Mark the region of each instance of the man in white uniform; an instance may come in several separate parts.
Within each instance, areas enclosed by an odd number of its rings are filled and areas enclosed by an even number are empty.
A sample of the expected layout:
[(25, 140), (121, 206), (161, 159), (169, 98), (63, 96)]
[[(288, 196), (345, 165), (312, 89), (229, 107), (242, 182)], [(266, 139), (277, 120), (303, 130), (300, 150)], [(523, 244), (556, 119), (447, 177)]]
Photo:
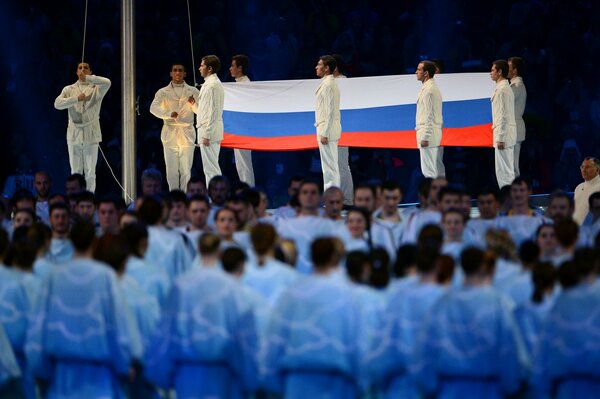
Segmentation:
[(495, 90), (491, 98), (493, 123), (492, 123), (494, 147), (495, 147), (495, 165), (497, 181), (500, 188), (511, 184), (515, 178), (514, 161), (514, 148), (516, 141), (516, 131), (514, 95), (507, 80), (508, 74), (508, 63), (504, 60), (498, 60), (493, 63), (490, 74), (491, 78), (496, 84)]
[(55, 108), (59, 110), (68, 109), (67, 143), (71, 173), (82, 173), (85, 177), (88, 191), (94, 192), (96, 185), (96, 168), (99, 144), (102, 140), (99, 118), (102, 101), (111, 86), (111, 80), (93, 74), (89, 63), (83, 62), (78, 64), (77, 70), (78, 82), (65, 87), (54, 103)]
[(197, 108), (197, 119), (198, 141), (200, 145), (201, 155), (205, 177), (207, 184), (215, 176), (222, 174), (218, 162), (219, 158), (220, 146), (223, 136), (224, 130), (222, 117), (224, 102), (224, 90), (220, 80), (217, 75), (221, 65), (219, 58), (214, 55), (203, 56), (199, 70), (201, 75), (204, 79), (204, 83), (201, 88)]
[[(352, 176), (349, 161), (349, 147), (342, 146), (338, 146), (338, 165), (340, 173), (340, 187), (343, 193), (344, 201), (344, 205), (352, 205), (353, 203), (354, 189)], [(336, 61), (336, 67), (334, 70), (333, 75), (335, 79), (342, 78), (347, 78), (342, 72), (343, 59), (341, 55), (335, 53), (333, 56)]]
[[(244, 182), (253, 187), (255, 186), (255, 180), (253, 171), (252, 156), (251, 150), (236, 149), (234, 151), (234, 155), (236, 167), (240, 181)], [(247, 55), (236, 55), (232, 57), (231, 65), (229, 69), (231, 75), (235, 80), (237, 82), (250, 82), (250, 80), (246, 74), (249, 62)]]
[(442, 126), (443, 122), (442, 113), (442, 96), (433, 78), (434, 78), (436, 67), (434, 63), (429, 61), (424, 61), (419, 63), (416, 72), (417, 79), (422, 83), (422, 87), (419, 93), (416, 106), (416, 125), (417, 143), (420, 153), (422, 174), (426, 177), (434, 178), (439, 177), (445, 177), (445, 168), (443, 162), (443, 149), (440, 145), (442, 137)]
[(582, 224), (588, 213), (589, 209), (588, 199), (592, 193), (600, 191), (600, 160), (593, 157), (586, 157), (582, 163), (581, 168), (581, 173), (584, 181), (577, 186), (574, 192), (575, 208), (573, 219), (580, 225)]
[(519, 163), (521, 144), (525, 139), (526, 131), (523, 115), (525, 109), (527, 94), (526, 89), (521, 76), (524, 70), (524, 64), (522, 58), (518, 57), (511, 57), (508, 61), (510, 86), (514, 93), (515, 109), (515, 118), (517, 133), (516, 143), (514, 149), (514, 162), (515, 178), (520, 175)]
[(315, 125), (317, 132), (317, 138), (321, 160), (324, 184), (324, 191), (333, 186), (340, 187), (340, 175), (338, 161), (338, 142), (341, 135), (340, 94), (337, 84), (334, 79), (333, 75), (336, 65), (335, 59), (329, 55), (325, 55), (320, 57), (319, 61), (315, 68), (317, 76), (321, 77), (321, 82), (316, 92), (316, 110), (315, 114), (316, 120)]
[(161, 133), (161, 140), (163, 144), (166, 169), (166, 176), (170, 191), (177, 189), (185, 190), (191, 174), (196, 137), (196, 132), (194, 126), (194, 116), (191, 98), (196, 101), (199, 95), (199, 91), (185, 82), (186, 73), (184, 65), (179, 64), (172, 64), (170, 74), (171, 82), (165, 87), (158, 90), (150, 107), (150, 112), (155, 116), (163, 120), (164, 124)]

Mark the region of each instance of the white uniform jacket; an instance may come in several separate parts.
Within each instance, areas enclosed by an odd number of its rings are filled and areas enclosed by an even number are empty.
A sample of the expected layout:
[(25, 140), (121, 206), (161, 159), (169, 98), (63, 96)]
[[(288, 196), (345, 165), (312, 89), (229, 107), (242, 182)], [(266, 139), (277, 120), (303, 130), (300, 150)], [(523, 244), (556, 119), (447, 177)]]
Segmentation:
[[(196, 133), (193, 126), (194, 120), (193, 106), (188, 102), (188, 98), (192, 95), (197, 103), (199, 99), (199, 90), (185, 83), (181, 84), (176, 84), (172, 83), (158, 90), (150, 107), (150, 112), (155, 116), (163, 120), (164, 124), (161, 134), (161, 139), (164, 144), (176, 146), (180, 145), (184, 146), (194, 145), (196, 138)], [(178, 113), (177, 118), (172, 118), (171, 115), (174, 111)], [(179, 131), (184, 134), (178, 134)]]
[(510, 147), (516, 145), (516, 134), (515, 111), (514, 95), (512, 90), (509, 85), (508, 80), (504, 79), (496, 83), (496, 88), (491, 98), (493, 125), (492, 123), (494, 147), (497, 147), (497, 142), (504, 142), (506, 147)]
[(197, 111), (198, 116), (197, 120), (198, 140), (207, 139), (211, 142), (219, 142), (223, 140), (223, 134), (224, 130), (222, 117), (224, 102), (224, 90), (221, 82), (216, 74), (212, 74), (205, 78), (205, 81), (200, 90)]
[(316, 110), (315, 115), (316, 121), (315, 126), (317, 131), (317, 135), (325, 137), (332, 141), (340, 140), (341, 134), (340, 96), (341, 94), (332, 74), (323, 77), (319, 86), (316, 92)]
[(439, 147), (442, 137), (442, 126), (443, 122), (442, 111), (442, 97), (438, 87), (433, 79), (428, 79), (422, 86), (418, 96), (416, 107), (416, 125), (415, 129), (417, 134), (417, 146), (421, 148), (421, 141), (425, 140), (429, 141), (429, 147)]
[[(111, 81), (106, 78), (94, 75), (87, 75), (85, 83), (78, 81), (71, 85), (64, 87), (61, 93), (55, 100), (54, 105), (56, 109), (61, 110), (68, 109), (67, 144), (92, 144), (101, 142), (102, 138), (99, 117), (102, 101), (111, 86)], [(78, 96), (83, 93), (87, 96), (85, 101), (78, 101)]]
[(524, 110), (525, 110), (527, 94), (525, 86), (521, 77), (518, 76), (510, 80), (510, 86), (513, 91), (514, 96), (515, 100), (515, 117), (517, 133), (517, 142), (521, 142), (525, 140), (526, 132), (525, 123), (523, 119)]

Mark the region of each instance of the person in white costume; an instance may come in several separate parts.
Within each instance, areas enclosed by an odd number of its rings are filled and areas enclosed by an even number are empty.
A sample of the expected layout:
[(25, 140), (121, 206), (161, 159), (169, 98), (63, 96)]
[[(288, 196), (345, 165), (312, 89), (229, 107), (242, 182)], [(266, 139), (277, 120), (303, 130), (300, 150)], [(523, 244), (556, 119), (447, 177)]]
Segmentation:
[(591, 194), (600, 191), (600, 160), (593, 157), (586, 157), (581, 165), (581, 174), (584, 180), (584, 181), (577, 186), (574, 192), (575, 210), (573, 217), (576, 222), (581, 225), (588, 214), (589, 208), (588, 200)]
[(520, 155), (521, 143), (525, 140), (526, 132), (525, 123), (523, 119), (523, 114), (525, 109), (527, 94), (525, 86), (522, 78), (522, 74), (524, 70), (524, 63), (521, 57), (511, 57), (508, 60), (510, 86), (514, 93), (515, 117), (517, 136), (516, 143), (514, 147), (514, 164), (515, 178), (520, 175), (519, 161)]
[(224, 103), (224, 90), (220, 80), (217, 75), (221, 65), (219, 58), (214, 55), (207, 55), (202, 58), (199, 70), (201, 75), (204, 79), (204, 83), (201, 88), (198, 102), (192, 102), (197, 104), (197, 119), (198, 141), (200, 145), (201, 155), (205, 177), (207, 184), (215, 176), (222, 175), (218, 162), (221, 142), (223, 138), (224, 129), (222, 116)]
[(92, 70), (90, 64), (86, 62), (80, 62), (77, 68), (78, 82), (64, 87), (60, 94), (55, 100), (54, 105), (56, 109), (61, 110), (68, 109), (67, 143), (71, 173), (79, 173), (85, 176), (88, 191), (94, 192), (96, 185), (96, 168), (99, 144), (102, 140), (99, 118), (102, 101), (111, 86), (111, 81), (103, 77), (92, 75)]
[(423, 61), (418, 64), (416, 71), (416, 78), (422, 83), (422, 87), (419, 93), (416, 106), (416, 126), (417, 144), (420, 153), (421, 169), (424, 176), (432, 178), (441, 177), (445, 177), (445, 168), (443, 162), (443, 149), (440, 145), (442, 137), (442, 126), (443, 122), (442, 111), (442, 96), (434, 80), (436, 67), (434, 63), (429, 61)]
[[(344, 196), (344, 205), (352, 205), (353, 203), (354, 186), (351, 171), (349, 164), (349, 147), (341, 146), (338, 145), (338, 164), (340, 175), (340, 187)], [(347, 78), (342, 72), (343, 59), (341, 55), (337, 54), (332, 55), (336, 61), (336, 67), (334, 70), (333, 75), (335, 79), (343, 78)]]
[(338, 144), (341, 134), (340, 97), (340, 93), (337, 84), (334, 79), (333, 72), (336, 66), (336, 61), (331, 55), (325, 55), (320, 57), (318, 62), (315, 68), (317, 76), (321, 78), (321, 82), (316, 92), (316, 109), (315, 114), (316, 120), (315, 125), (317, 132), (317, 139), (321, 160), (324, 184), (324, 191), (333, 186), (340, 187), (340, 174), (338, 162)]
[(496, 84), (495, 90), (491, 98), (493, 123), (492, 124), (495, 153), (495, 165), (497, 181), (500, 188), (511, 184), (515, 177), (514, 164), (514, 148), (516, 141), (516, 127), (515, 116), (514, 95), (507, 80), (508, 74), (508, 63), (504, 60), (496, 60), (492, 65), (490, 77)]
[(155, 116), (163, 120), (163, 127), (161, 133), (161, 140), (163, 144), (167, 180), (170, 190), (180, 189), (185, 190), (191, 174), (196, 137), (196, 132), (194, 126), (194, 116), (192, 104), (199, 98), (199, 91), (185, 82), (186, 73), (184, 65), (179, 64), (172, 64), (170, 73), (171, 83), (157, 91), (150, 107), (150, 112)]
[[(240, 181), (244, 182), (253, 187), (255, 186), (255, 180), (252, 161), (252, 150), (236, 149), (234, 151), (234, 156), (236, 167)], [(231, 65), (229, 69), (230, 74), (234, 78), (236, 82), (240, 83), (251, 82), (246, 73), (249, 63), (248, 56), (240, 54), (232, 57)]]

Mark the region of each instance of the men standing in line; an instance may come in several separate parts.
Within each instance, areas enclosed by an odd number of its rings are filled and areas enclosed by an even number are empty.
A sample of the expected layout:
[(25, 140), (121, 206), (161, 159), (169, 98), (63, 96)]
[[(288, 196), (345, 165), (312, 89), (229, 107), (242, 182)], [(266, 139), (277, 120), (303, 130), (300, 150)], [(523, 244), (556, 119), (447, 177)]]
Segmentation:
[(490, 77), (496, 84), (495, 90), (491, 98), (492, 108), (492, 116), (493, 120), (492, 124), (494, 145), (495, 149), (495, 164), (496, 176), (499, 187), (501, 188), (512, 183), (515, 177), (514, 160), (514, 148), (516, 140), (515, 104), (513, 92), (510, 87), (507, 79), (508, 75), (508, 63), (504, 60), (496, 60), (492, 65)]
[(194, 117), (192, 104), (199, 98), (199, 91), (185, 82), (186, 73), (184, 65), (178, 64), (172, 64), (170, 74), (171, 82), (165, 87), (158, 90), (150, 107), (150, 112), (155, 116), (163, 120), (163, 127), (161, 133), (161, 140), (163, 144), (167, 180), (170, 190), (185, 189), (190, 178), (196, 139), (196, 132), (193, 125)]
[(442, 137), (442, 126), (443, 122), (442, 113), (442, 96), (433, 78), (434, 78), (436, 67), (434, 63), (429, 61), (424, 61), (419, 63), (416, 72), (417, 79), (422, 83), (422, 87), (419, 93), (416, 106), (416, 123), (417, 143), (420, 153), (421, 167), (423, 175), (430, 178), (445, 177), (445, 168), (443, 162), (443, 149), (440, 145)]
[(61, 93), (56, 99), (54, 105), (57, 110), (68, 109), (67, 142), (71, 173), (82, 173), (85, 177), (88, 191), (94, 192), (96, 185), (96, 167), (99, 143), (102, 139), (99, 118), (102, 101), (111, 86), (111, 81), (103, 77), (92, 75), (92, 70), (90, 64), (86, 62), (80, 62), (77, 68), (78, 81), (71, 85), (64, 87)]
[[(352, 176), (349, 164), (349, 147), (342, 146), (338, 146), (338, 164), (340, 175), (340, 187), (343, 193), (344, 199), (344, 205), (352, 205), (353, 203), (354, 188), (353, 183)], [(347, 77), (342, 73), (343, 60), (341, 55), (335, 53), (333, 56), (336, 61), (336, 67), (334, 70), (333, 75), (335, 79)]]
[(337, 84), (334, 80), (333, 73), (336, 66), (336, 61), (331, 55), (325, 55), (320, 57), (318, 63), (315, 68), (317, 76), (321, 77), (321, 82), (316, 92), (316, 110), (315, 114), (316, 118), (315, 126), (317, 131), (317, 138), (321, 160), (325, 190), (332, 186), (340, 187), (340, 173), (338, 163), (338, 142), (341, 135), (340, 94)]
[[(253, 187), (255, 186), (255, 180), (253, 171), (252, 156), (251, 150), (236, 149), (234, 151), (234, 155), (236, 167), (240, 181), (244, 182)], [(232, 57), (231, 65), (229, 69), (231, 76), (234, 78), (236, 82), (251, 82), (246, 73), (249, 63), (248, 57), (245, 55), (236, 55)]]
[(517, 136), (516, 143), (514, 147), (514, 162), (515, 178), (520, 175), (519, 161), (521, 144), (525, 139), (526, 131), (523, 115), (525, 109), (527, 94), (525, 86), (522, 79), (522, 74), (524, 71), (524, 63), (521, 57), (512, 57), (508, 59), (508, 66), (509, 70), (508, 74), (510, 81), (510, 86), (514, 93), (515, 109), (515, 117)]
[[(213, 177), (222, 174), (218, 162), (221, 142), (223, 138), (224, 129), (222, 116), (224, 103), (224, 90), (217, 74), (222, 64), (216, 55), (207, 55), (202, 58), (199, 70), (201, 75), (204, 79), (204, 83), (201, 88), (197, 105), (196, 111), (198, 115), (197, 119), (198, 141), (200, 145), (201, 155), (206, 182), (210, 182)], [(191, 101), (192, 105), (196, 103)]]

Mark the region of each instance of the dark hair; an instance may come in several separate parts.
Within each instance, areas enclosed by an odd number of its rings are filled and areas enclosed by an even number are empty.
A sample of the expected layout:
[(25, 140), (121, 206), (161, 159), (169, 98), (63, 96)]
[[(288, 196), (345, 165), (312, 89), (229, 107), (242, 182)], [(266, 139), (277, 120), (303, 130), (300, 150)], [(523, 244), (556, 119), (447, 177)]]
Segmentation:
[(531, 240), (525, 240), (519, 248), (518, 255), (523, 265), (531, 264), (537, 260), (540, 254), (540, 249), (537, 243)]
[(152, 196), (146, 196), (142, 198), (142, 202), (137, 211), (137, 213), (139, 220), (150, 226), (156, 224), (161, 221), (162, 215), (162, 210), (163, 204), (156, 197)]
[(316, 180), (307, 178), (302, 180), (298, 190), (298, 193), (301, 193), (300, 192), (305, 185), (315, 185), (317, 188), (319, 194), (322, 194), (322, 186)]
[(429, 273), (435, 270), (437, 259), (439, 258), (440, 252), (432, 248), (421, 247), (416, 250), (416, 263), (417, 269), (420, 273), (425, 274)]
[(123, 238), (126, 242), (128, 246), (129, 253), (137, 257), (143, 257), (143, 254), (140, 253), (139, 248), (141, 241), (149, 238), (148, 231), (146, 225), (140, 222), (134, 222), (130, 223), (123, 227), (121, 234)]
[(249, 60), (248, 56), (241, 54), (237, 54), (239, 55), (234, 55), (232, 58), (233, 61), (235, 61), (237, 66), (242, 68), (241, 69), (243, 74), (245, 75), (247, 74), (247, 70), (249, 66)]
[(491, 251), (484, 251), (475, 247), (468, 247), (461, 252), (461, 266), (466, 276), (471, 276), (480, 272), (493, 273), (496, 259), (494, 255)]
[(428, 197), (431, 186), (433, 179), (428, 177), (424, 177), (420, 182), (418, 186), (418, 192), (419, 196), (426, 198)]
[(554, 265), (549, 262), (543, 262), (535, 265), (532, 270), (532, 279), (534, 290), (533, 288), (532, 301), (535, 303), (539, 303), (543, 302), (544, 292), (554, 287), (558, 274)]
[(577, 270), (576, 264), (572, 261), (565, 261), (559, 266), (557, 274), (561, 287), (566, 290), (571, 288), (577, 285), (580, 280), (580, 276)]
[(95, 205), (96, 203), (96, 199), (95, 194), (89, 191), (83, 191), (79, 193), (76, 193), (74, 196), (75, 201), (78, 205), (81, 202), (90, 202), (94, 204)]
[(386, 250), (382, 248), (373, 248), (369, 254), (371, 270), (369, 277), (369, 285), (375, 288), (381, 289), (388, 286), (390, 279), (390, 256)]
[(77, 251), (82, 252), (87, 251), (94, 244), (96, 237), (95, 226), (90, 222), (81, 220), (77, 220), (72, 227), (70, 232), (69, 237)]
[(503, 78), (507, 78), (508, 76), (508, 64), (506, 60), (504, 60), (500, 59), (502, 60), (497, 60), (493, 62), (493, 66), (497, 67), (495, 68), (500, 71)]
[(569, 247), (574, 245), (577, 241), (579, 233), (579, 226), (576, 222), (571, 219), (562, 219), (555, 222), (554, 228), (556, 239), (560, 246), (565, 247)]
[(229, 181), (226, 176), (221, 175), (217, 175), (210, 179), (207, 189), (210, 196), (210, 191), (213, 190), (217, 183), (223, 182), (226, 185), (228, 194), (231, 189), (231, 186)]
[(64, 210), (68, 213), (66, 214), (70, 214), (70, 208), (66, 203), (62, 202), (58, 202), (51, 204), (49, 208), (49, 215), (53, 215), (51, 214), (56, 210)]
[(362, 182), (354, 186), (354, 195), (358, 190), (362, 189), (366, 189), (370, 190), (373, 196), (373, 198), (376, 198), (377, 196), (376, 188), (372, 185), (367, 183)]
[(515, 69), (518, 71), (517, 76), (523, 76), (523, 75), (525, 71), (525, 65), (523, 59), (520, 57), (511, 57), (507, 60), (512, 64), (514, 70)]
[(188, 206), (193, 202), (203, 202), (208, 206), (206, 207), (210, 207), (210, 203), (209, 200), (206, 196), (198, 194), (194, 194), (196, 195), (190, 196), (188, 202)]
[(199, 238), (198, 243), (199, 253), (202, 255), (212, 255), (218, 253), (220, 246), (221, 241), (219, 237), (215, 234), (211, 233), (203, 233)]
[(395, 265), (394, 263), (393, 269), (395, 277), (399, 278), (407, 276), (407, 268), (416, 266), (416, 257), (417, 249), (415, 245), (411, 244), (406, 244), (399, 247), (397, 251)]
[(333, 74), (334, 71), (337, 65), (335, 58), (330, 55), (324, 55), (319, 58), (323, 63), (325, 66), (329, 68), (329, 74)]
[(423, 64), (423, 68), (424, 72), (428, 72), (428, 76), (429, 78), (433, 78), (435, 74), (436, 70), (436, 64), (430, 61), (421, 61), (421, 64)]
[(71, 182), (76, 181), (78, 184), (82, 189), (86, 189), (87, 185), (86, 186), (86, 181), (83, 175), (79, 173), (74, 173), (69, 176), (68, 176), (66, 180), (67, 182)]
[(402, 195), (402, 190), (398, 182), (391, 180), (386, 180), (388, 181), (384, 181), (381, 186), (382, 192), (383, 190), (392, 191), (399, 190)]
[(354, 207), (354, 206), (349, 209), (348, 210), (346, 216), (346, 221), (348, 216), (351, 212), (356, 212), (362, 215), (366, 222), (365, 231), (367, 234), (367, 243), (369, 250), (371, 250), (373, 246), (371, 234), (371, 216), (368, 210), (364, 207)]
[(260, 193), (258, 190), (251, 188), (245, 190), (240, 193), (240, 196), (246, 200), (248, 204), (249, 204), (254, 208), (258, 207), (260, 203)]
[(275, 243), (277, 239), (277, 233), (275, 229), (271, 224), (265, 223), (257, 223), (252, 229), (250, 233), (251, 242), (254, 249), (257, 255), (261, 256), (267, 253), (269, 250), (274, 249)]
[(51, 241), (52, 236), (52, 232), (49, 226), (44, 223), (38, 222), (30, 226), (27, 231), (27, 235), (29, 239), (31, 239), (36, 248), (36, 252), (41, 248), (46, 245)]
[(440, 73), (442, 73), (444, 69), (444, 61), (440, 59), (432, 59), (431, 61), (435, 66), (438, 70), (439, 68)]
[(422, 249), (420, 248), (438, 251), (440, 251), (443, 243), (443, 237), (444, 239), (443, 231), (439, 225), (433, 224), (426, 224), (421, 230), (418, 235), (417, 240), (417, 249)]
[(573, 261), (575, 264), (577, 271), (581, 278), (586, 278), (595, 272), (596, 261), (600, 258), (597, 250), (591, 248), (583, 247), (576, 250), (573, 257)]
[(221, 67), (221, 63), (219, 59), (216, 55), (208, 55), (203, 57), (202, 57), (201, 61), (202, 60), (208, 68), (211, 68), (213, 74), (215, 74), (219, 71)]
[(499, 194), (498, 190), (492, 188), (488, 186), (483, 188), (478, 191), (477, 196), (478, 197), (480, 196), (493, 195), (496, 200), (499, 200)]
[(288, 188), (291, 187), (292, 183), (297, 182), (303, 182), (305, 178), (304, 176), (300, 175), (294, 175), (289, 179), (288, 184)]
[[(33, 194), (29, 190), (25, 189), (20, 189), (15, 192), (11, 198), (11, 207), (15, 208), (17, 205), (17, 203), (23, 200), (28, 200), (32, 202), (33, 203), (35, 203), (35, 198)], [(35, 211), (35, 204), (33, 208)]]
[(232, 209), (226, 206), (221, 208), (216, 211), (214, 217), (214, 221), (216, 222), (218, 218), (221, 213), (227, 211), (232, 213), (234, 217), (234, 219), (236, 223), (236, 229), (237, 231), (237, 227), (240, 226), (240, 221), (237, 212), (236, 212)]
[(362, 283), (363, 274), (365, 265), (369, 263), (369, 257), (367, 253), (363, 251), (359, 251), (355, 250), (348, 253), (346, 257), (345, 265), (346, 267), (346, 272), (348, 276), (352, 281)]
[(445, 284), (452, 280), (454, 273), (455, 267), (455, 263), (454, 259), (450, 256), (446, 255), (440, 255), (437, 260), (436, 267), (436, 282), (439, 284)]
[(224, 270), (228, 273), (232, 274), (238, 272), (243, 271), (243, 264), (246, 260), (246, 256), (244, 252), (241, 248), (232, 246), (225, 249), (221, 255), (221, 262)]
[(338, 71), (338, 73), (343, 74), (345, 70), (345, 66), (344, 64), (343, 57), (339, 54), (332, 54), (331, 56), (335, 59), (336, 63), (336, 67)]
[(569, 204), (569, 207), (573, 208), (574, 206), (574, 201), (573, 197), (564, 191), (559, 189), (554, 191), (550, 194), (548, 201), (549, 205), (553, 200), (561, 198), (566, 198)]
[(594, 201), (599, 200), (600, 200), (600, 191), (598, 191), (591, 194), (588, 199), (588, 205), (591, 210), (591, 208), (592, 206)]
[(129, 249), (126, 240), (118, 234), (106, 233), (99, 238), (98, 237), (93, 253), (93, 257), (97, 260), (105, 263), (112, 267), (116, 273), (120, 274), (124, 272), (127, 258), (129, 254)]
[(441, 202), (443, 197), (447, 195), (455, 195), (459, 197), (460, 197), (461, 193), (461, 191), (457, 188), (453, 186), (445, 186), (439, 189), (437, 199), (440, 203)]
[(30, 271), (36, 258), (37, 253), (37, 249), (33, 240), (29, 238), (27, 234), (28, 230), (28, 226), (19, 226), (13, 233), (13, 241), (10, 246), (9, 253), (6, 258), (6, 263), (23, 270)]
[(175, 190), (171, 190), (167, 195), (166, 198), (170, 206), (174, 203), (183, 203), (187, 206), (189, 202), (189, 200), (185, 192), (181, 190), (177, 189), (173, 189)]
[(171, 64), (171, 71), (173, 71), (173, 67), (177, 66), (181, 66), (184, 72), (186, 72), (186, 66), (182, 63), (181, 63), (176, 62)]
[(77, 63), (77, 67), (78, 67), (82, 64), (87, 64), (89, 68), (90, 71), (92, 71), (92, 67), (90, 63), (87, 61), (81, 61)]
[(126, 208), (125, 200), (121, 197), (113, 194), (109, 194), (102, 197), (98, 200), (98, 209), (102, 203), (110, 203), (114, 205), (117, 212), (119, 212)]
[(311, 259), (315, 269), (325, 269), (336, 255), (336, 247), (334, 242), (332, 238), (328, 237), (320, 238), (314, 240), (311, 245)]
[(442, 221), (446, 215), (450, 213), (460, 214), (458, 215), (460, 215), (464, 225), (467, 221), (467, 218), (463, 212), (463, 211), (457, 208), (451, 208), (442, 213)]
[(523, 182), (526, 185), (528, 190), (530, 190), (532, 189), (530, 180), (522, 176), (518, 176), (511, 182), (510, 186), (521, 185)]
[(162, 182), (163, 177), (161, 172), (157, 169), (153, 168), (148, 168), (143, 171), (140, 180), (142, 181), (147, 180), (151, 180)]

